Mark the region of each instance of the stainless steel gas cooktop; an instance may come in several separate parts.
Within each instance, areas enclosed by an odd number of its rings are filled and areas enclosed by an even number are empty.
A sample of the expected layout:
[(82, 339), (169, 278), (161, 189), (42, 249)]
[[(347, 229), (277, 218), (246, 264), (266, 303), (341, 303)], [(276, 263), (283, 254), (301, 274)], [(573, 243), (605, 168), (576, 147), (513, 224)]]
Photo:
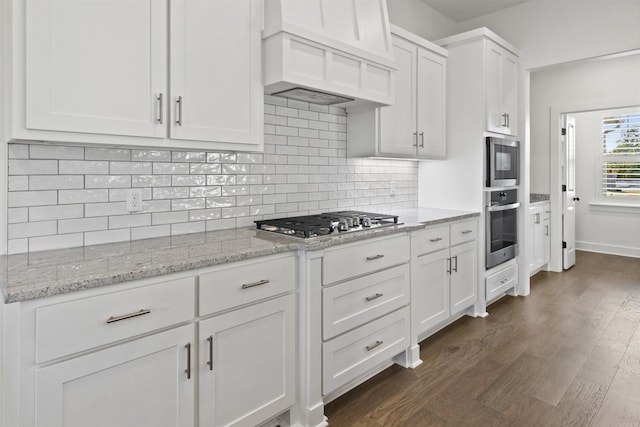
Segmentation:
[(385, 214), (357, 211), (338, 211), (311, 215), (255, 221), (258, 229), (271, 232), (304, 238), (308, 238), (332, 234), (344, 233), (362, 231), (387, 226), (398, 225), (398, 216)]

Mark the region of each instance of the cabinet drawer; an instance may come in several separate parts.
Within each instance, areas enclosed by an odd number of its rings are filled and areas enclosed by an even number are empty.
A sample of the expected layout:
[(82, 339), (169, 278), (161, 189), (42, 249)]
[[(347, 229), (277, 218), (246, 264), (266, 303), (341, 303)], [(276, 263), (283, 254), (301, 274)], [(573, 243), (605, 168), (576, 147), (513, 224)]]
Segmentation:
[(409, 345), (409, 307), (401, 309), (323, 344), (323, 393), (327, 394), (331, 392), (362, 375), (373, 368), (405, 350)]
[(397, 309), (409, 303), (409, 264), (403, 265), (329, 287), (323, 288), (323, 336), (325, 340), (340, 334)]
[(462, 222), (458, 223), (451, 224), (451, 244), (452, 246), (477, 239), (477, 220), (470, 220)]
[(199, 280), (199, 315), (205, 315), (256, 301), (290, 291), (295, 289), (297, 270), (295, 256), (261, 258), (257, 261), (232, 265), (228, 268), (200, 275)]
[(408, 236), (404, 234), (397, 236), (369, 241), (341, 247), (327, 251), (324, 257), (322, 270), (323, 274), (323, 284), (328, 284), (383, 269), (409, 261), (409, 243)]
[(433, 252), (449, 247), (449, 225), (446, 225), (438, 227), (422, 230), (417, 232), (412, 235), (412, 250), (416, 256), (418, 256)]
[(490, 301), (507, 290), (512, 288), (518, 284), (518, 271), (517, 264), (515, 264), (486, 277), (486, 300)]
[(152, 285), (36, 308), (36, 363), (42, 363), (60, 357), (114, 342), (193, 319), (195, 315), (195, 278), (185, 278)]

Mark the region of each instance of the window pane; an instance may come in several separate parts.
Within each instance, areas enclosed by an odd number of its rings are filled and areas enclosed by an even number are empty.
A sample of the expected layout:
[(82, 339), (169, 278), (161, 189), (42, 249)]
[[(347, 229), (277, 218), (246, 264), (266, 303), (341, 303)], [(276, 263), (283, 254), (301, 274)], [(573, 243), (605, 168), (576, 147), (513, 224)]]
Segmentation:
[(603, 141), (603, 154), (608, 155), (640, 155), (640, 113), (636, 114), (630, 114), (604, 117), (602, 125)]
[(603, 162), (603, 194), (606, 196), (640, 196), (640, 162)]

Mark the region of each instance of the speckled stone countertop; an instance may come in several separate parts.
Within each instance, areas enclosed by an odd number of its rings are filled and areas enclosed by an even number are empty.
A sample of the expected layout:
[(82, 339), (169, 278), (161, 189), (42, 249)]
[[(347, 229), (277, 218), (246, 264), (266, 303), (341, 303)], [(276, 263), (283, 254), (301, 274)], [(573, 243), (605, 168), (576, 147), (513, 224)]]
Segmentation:
[(549, 194), (535, 193), (530, 193), (530, 203), (534, 203), (548, 201), (550, 200), (550, 196)]
[(0, 257), (0, 285), (5, 303), (25, 301), (140, 279), (181, 272), (263, 256), (301, 250), (322, 250), (332, 246), (424, 228), (425, 226), (480, 215), (478, 213), (433, 209), (416, 209), (399, 211), (401, 225), (379, 228), (367, 231), (318, 237), (305, 240), (257, 230), (250, 227), (210, 232), (67, 249), (5, 256)]

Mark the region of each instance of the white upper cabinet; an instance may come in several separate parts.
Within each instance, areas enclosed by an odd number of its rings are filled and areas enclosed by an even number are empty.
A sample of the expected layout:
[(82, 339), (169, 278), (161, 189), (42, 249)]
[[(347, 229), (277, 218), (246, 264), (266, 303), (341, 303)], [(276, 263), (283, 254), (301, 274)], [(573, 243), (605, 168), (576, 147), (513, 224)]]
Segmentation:
[(166, 5), (161, 1), (108, 2), (52, 1), (32, 1), (26, 9), (26, 129), (96, 133), (152, 137), (163, 137), (163, 128), (154, 120), (159, 114), (156, 98), (162, 93), (166, 93), (167, 30), (166, 23), (167, 16)]
[(170, 120), (170, 138), (204, 141), (223, 141), (240, 144), (250, 144), (261, 139), (263, 132), (263, 88), (261, 84), (260, 43), (261, 14), (256, 1), (220, 0), (171, 0), (171, 40), (170, 87), (173, 116)]
[(395, 82), (396, 101), (394, 106), (376, 108), (376, 110), (354, 108), (349, 110), (347, 131), (348, 135), (347, 149), (349, 157), (383, 157), (429, 159), (443, 159), (446, 155), (446, 51), (400, 28), (392, 26), (392, 41), (397, 69)]
[(4, 70), (11, 79), (5, 140), (26, 139), (88, 143), (126, 144), (145, 146), (237, 150), (261, 150), (263, 146), (263, 87), (261, 81), (261, 53), (262, 3), (258, 0), (149, 0), (119, 1), (41, 0), (35, 1), (17, 0), (1, 6), (12, 18), (6, 33), (11, 50)]
[(486, 48), (487, 122), (487, 131), (516, 136), (517, 132), (517, 58), (508, 51), (492, 41), (488, 41)]

